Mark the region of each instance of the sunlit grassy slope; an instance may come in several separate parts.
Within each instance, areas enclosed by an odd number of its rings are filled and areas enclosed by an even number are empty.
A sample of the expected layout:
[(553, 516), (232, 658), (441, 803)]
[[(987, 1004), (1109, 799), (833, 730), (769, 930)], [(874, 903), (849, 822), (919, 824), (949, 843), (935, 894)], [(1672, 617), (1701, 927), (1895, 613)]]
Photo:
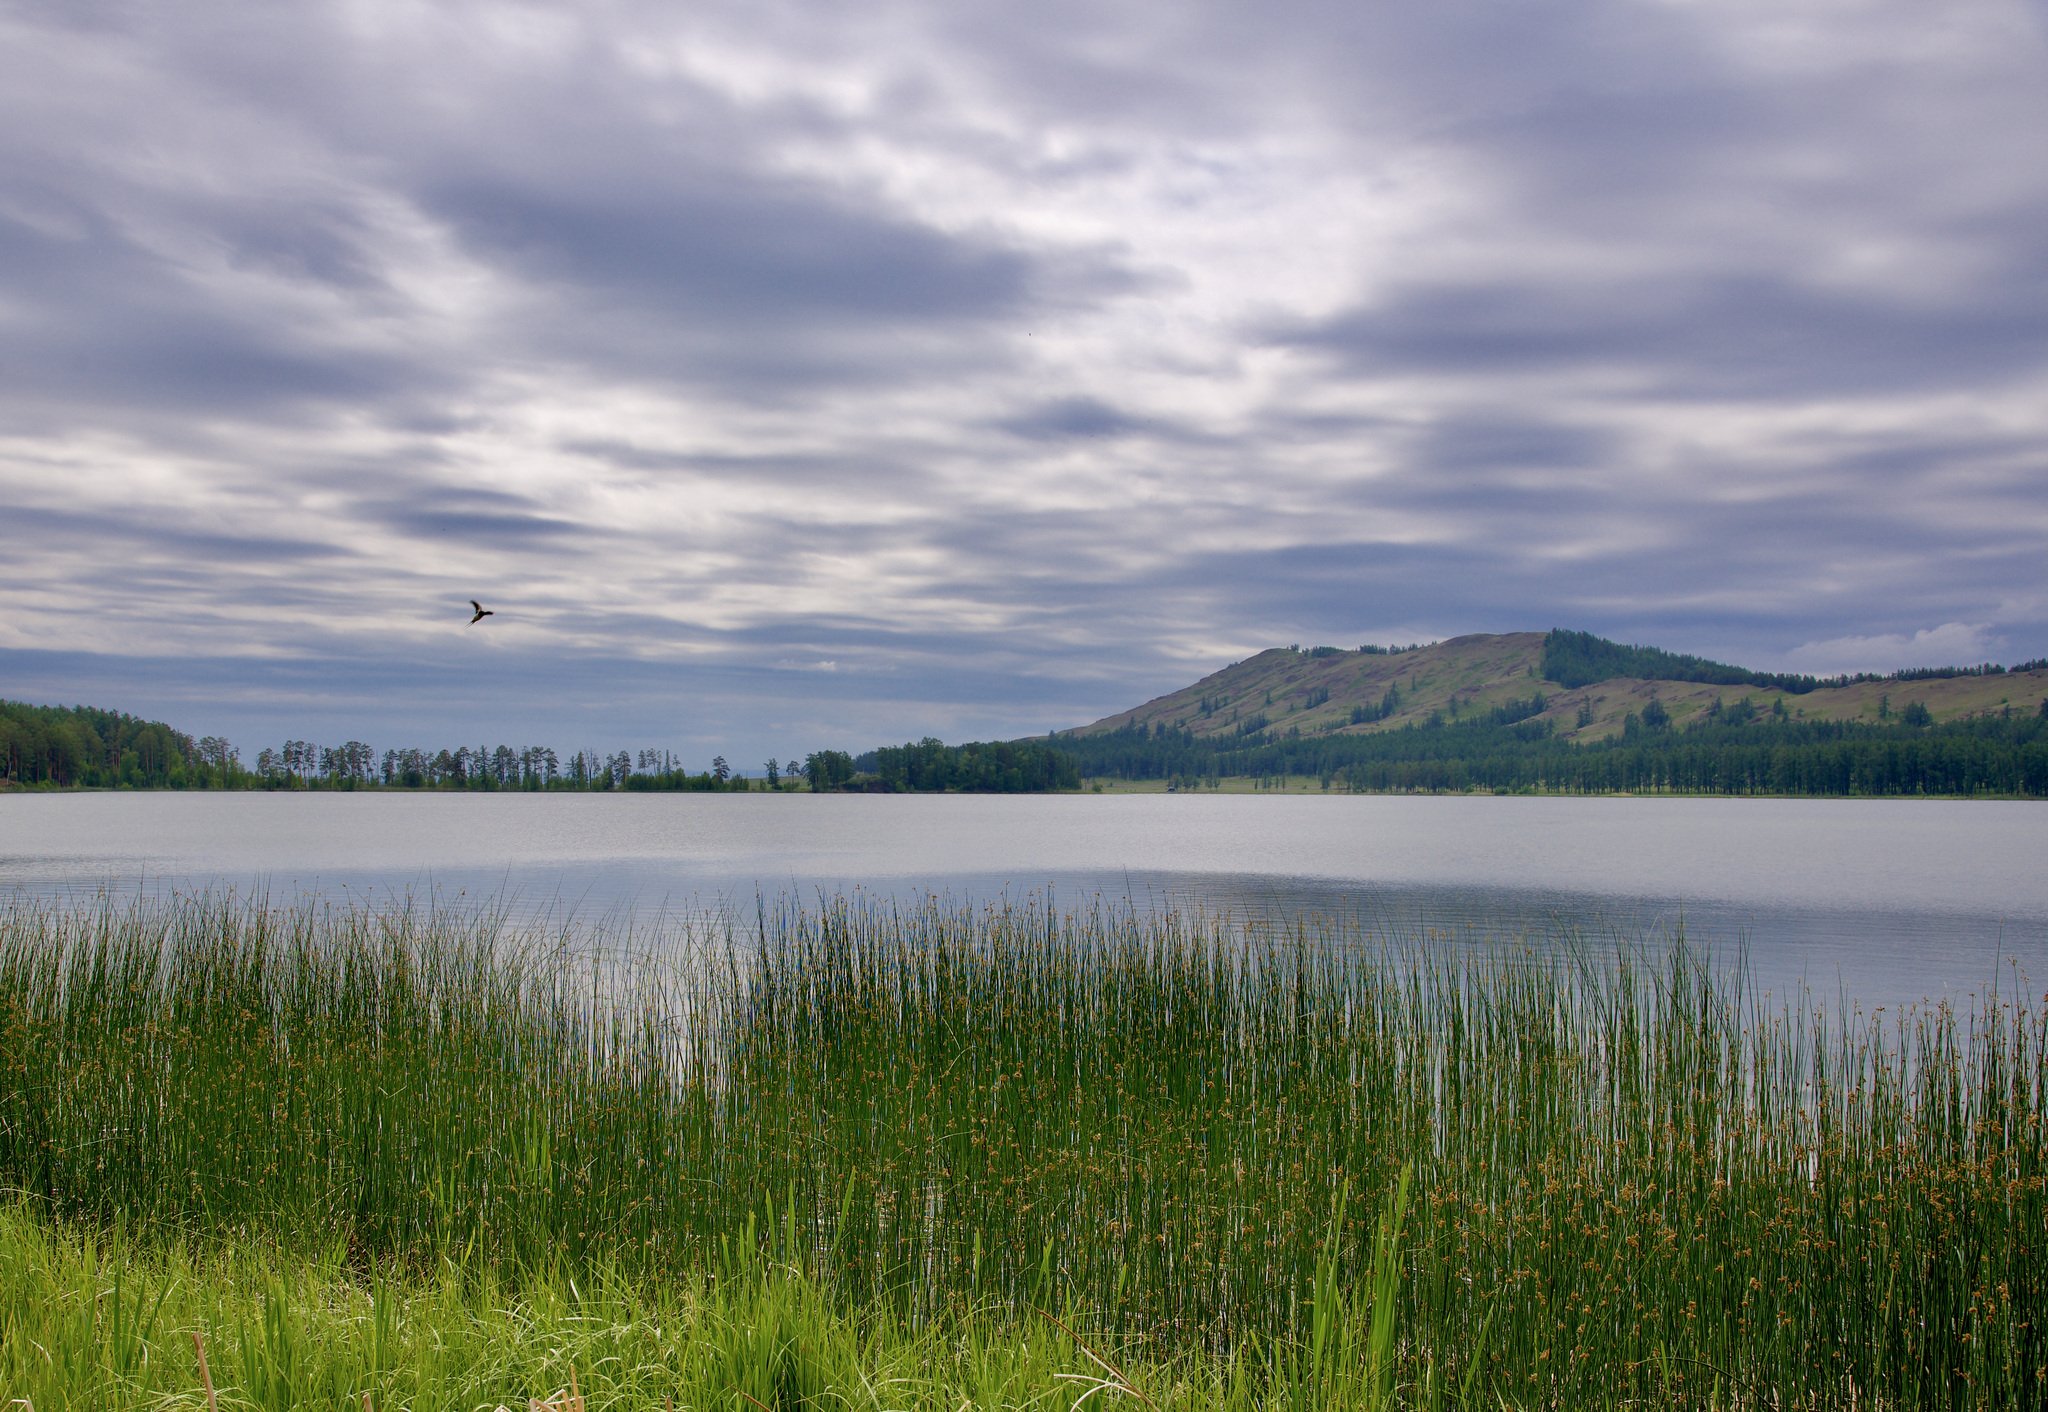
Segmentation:
[[(1746, 697), (1763, 713), (1781, 699), (1792, 719), (1878, 721), (1883, 710), (1895, 717), (1916, 701), (1938, 722), (2010, 709), (2033, 714), (2048, 695), (2048, 671), (1896, 682), (1865, 682), (1795, 694), (1769, 688), (1620, 676), (1577, 688), (1562, 687), (1542, 677), (1545, 633), (1469, 634), (1401, 653), (1275, 647), (1233, 664), (1191, 685), (1081, 728), (1084, 734), (1131, 726), (1184, 728), (1198, 737), (1230, 737), (1261, 716), (1278, 732), (1363, 733), (1423, 724), (1437, 713), (1448, 719), (1470, 719), (1541, 693), (1547, 705), (1533, 719), (1550, 721), (1560, 739), (1596, 740), (1618, 735), (1628, 714), (1641, 714), (1654, 696), (1680, 728), (1698, 719), (1718, 697), (1728, 706)], [(1385, 718), (1353, 722), (1354, 708), (1378, 710), (1391, 687), (1399, 698)], [(1579, 723), (1584, 707), (1590, 707), (1590, 720)]]

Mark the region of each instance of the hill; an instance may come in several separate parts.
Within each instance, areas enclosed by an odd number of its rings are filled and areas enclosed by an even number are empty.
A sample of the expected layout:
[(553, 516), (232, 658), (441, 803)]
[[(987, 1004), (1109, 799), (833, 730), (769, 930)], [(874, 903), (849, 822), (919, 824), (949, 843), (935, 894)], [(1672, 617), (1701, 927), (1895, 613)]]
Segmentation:
[(1755, 671), (1652, 648), (1628, 647), (1582, 633), (1554, 630), (1548, 633), (1475, 634), (1410, 648), (1273, 647), (1178, 690), (1064, 734), (1081, 737), (1137, 728), (1176, 731), (1220, 745), (1232, 739), (1363, 735), (1417, 726), (1483, 722), (1500, 725), (1539, 721), (1555, 739), (1588, 743), (1621, 737), (1631, 718), (1666, 716), (1675, 729), (1727, 718), (1886, 723), (1907, 718), (1944, 722), (2040, 711), (2048, 695), (2048, 662), (2031, 662), (2010, 670), (1998, 667), (1940, 668), (1832, 679)]
[(164, 724), (115, 711), (82, 706), (52, 707), (0, 700), (0, 790), (22, 786), (175, 788), (206, 786), (226, 778), (232, 762), (232, 747), (214, 737), (196, 740)]
[(1408, 649), (1288, 648), (1263, 652), (1175, 692), (1051, 740), (1086, 778), (1218, 787), (1224, 779), (1255, 780), (1261, 787), (1304, 780), (1353, 791), (1642, 792), (1848, 796), (2048, 797), (2048, 661), (1826, 679), (1764, 672), (1556, 629), (1548, 634), (1475, 635)]

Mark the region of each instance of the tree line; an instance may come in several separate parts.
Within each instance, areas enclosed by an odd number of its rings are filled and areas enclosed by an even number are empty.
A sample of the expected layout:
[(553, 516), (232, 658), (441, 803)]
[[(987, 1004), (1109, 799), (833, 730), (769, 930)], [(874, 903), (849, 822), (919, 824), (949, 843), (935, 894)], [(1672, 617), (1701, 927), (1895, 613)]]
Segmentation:
[(253, 783), (262, 787), (514, 790), (742, 791), (805, 788), (818, 792), (1029, 792), (1079, 787), (1079, 776), (1071, 759), (1039, 742), (977, 742), (956, 747), (930, 738), (900, 747), (882, 747), (857, 756), (829, 748), (785, 761), (770, 756), (757, 778), (740, 774), (719, 754), (702, 770), (692, 771), (667, 750), (603, 753), (585, 750), (562, 758), (551, 747), (458, 747), (451, 751), (386, 750), (381, 757), (359, 741), (328, 748), (297, 740), (259, 754)]
[(329, 748), (298, 740), (258, 754), (257, 782), (266, 787), (515, 790), (741, 791), (805, 788), (818, 792), (1026, 792), (1078, 788), (1079, 776), (1071, 759), (1039, 742), (978, 742), (954, 747), (928, 738), (899, 747), (882, 747), (857, 756), (842, 750), (820, 750), (785, 761), (770, 756), (757, 777), (744, 776), (719, 755), (703, 770), (692, 771), (667, 750), (603, 753), (585, 750), (562, 758), (551, 747), (458, 747), (451, 751), (388, 750), (380, 757), (360, 741)]
[(779, 788), (796, 778), (794, 765), (786, 778), (780, 760), (770, 757), (757, 781), (733, 769), (722, 754), (700, 771), (690, 771), (672, 752), (660, 749), (603, 753), (586, 749), (562, 755), (549, 746), (478, 745), (428, 750), (415, 747), (388, 749), (380, 754), (362, 741), (349, 741), (334, 747), (290, 739), (279, 748), (261, 750), (247, 784), (256, 788), (447, 790), (542, 792), (564, 790), (742, 791), (755, 788)]
[(869, 751), (853, 761), (853, 771), (837, 787), (885, 792), (1046, 792), (1080, 787), (1079, 765), (1072, 756), (1039, 741), (977, 742), (951, 747), (929, 736), (919, 742)]
[(0, 700), (0, 781), (19, 786), (59, 788), (189, 788), (278, 790), (661, 791), (732, 792), (753, 790), (1026, 792), (1079, 787), (1074, 761), (1038, 742), (980, 742), (950, 747), (933, 738), (855, 755), (836, 749), (769, 759), (752, 775), (733, 767), (722, 753), (694, 771), (668, 749), (558, 752), (553, 747), (497, 745), (384, 749), (353, 739), (330, 745), (297, 738), (263, 748), (245, 765), (237, 748), (219, 736), (197, 738), (125, 713), (85, 707), (45, 707)]
[(1573, 793), (1647, 792), (1837, 796), (1976, 795), (2048, 797), (2048, 700), (2039, 710), (1942, 722), (1909, 722), (1803, 721), (1735, 706), (1708, 713), (1689, 729), (1677, 729), (1660, 705), (1627, 719), (1620, 737), (1584, 743), (1558, 739), (1549, 720), (1501, 721), (1502, 714), (1365, 735), (1292, 736), (1255, 741), (1197, 737), (1185, 729), (1130, 727), (1094, 736), (1058, 736), (1053, 742), (1085, 776), (1198, 784), (1229, 777), (1311, 777), (1332, 788), (1371, 792), (1495, 790)]
[(1756, 671), (1657, 648), (1619, 644), (1587, 632), (1555, 629), (1545, 635), (1540, 673), (1546, 679), (1570, 690), (1618, 677), (1699, 682), (1712, 685), (1748, 686), (1800, 695), (1824, 688), (1888, 681), (1903, 682), (1998, 675), (2048, 667), (2048, 659), (2035, 659), (2010, 668), (1996, 664), (1907, 669), (1891, 673), (1861, 673), (1822, 677), (1804, 674)]

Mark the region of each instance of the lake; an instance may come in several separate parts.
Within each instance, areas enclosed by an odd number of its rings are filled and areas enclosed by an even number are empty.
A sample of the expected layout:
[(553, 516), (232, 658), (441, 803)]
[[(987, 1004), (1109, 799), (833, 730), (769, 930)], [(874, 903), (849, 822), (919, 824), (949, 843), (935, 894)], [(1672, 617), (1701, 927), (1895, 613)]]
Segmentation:
[(752, 912), (756, 901), (856, 891), (886, 902), (931, 893), (971, 904), (1049, 893), (1062, 907), (1105, 902), (1199, 910), (1254, 930), (1308, 917), (1331, 918), (1368, 939), (1475, 949), (1621, 941), (1666, 945), (1679, 929), (1728, 957), (1740, 950), (1757, 984), (1780, 994), (1803, 984), (1826, 1003), (1880, 1004), (1979, 993), (2002, 973), (2001, 988), (2048, 986), (2048, 806), (2019, 802), (1227, 795), (940, 796), (613, 794), (96, 794), (0, 795), (0, 900), (232, 889), (282, 902), (302, 896), (385, 905), (400, 897), (501, 907), (514, 917), (657, 930), (680, 919)]

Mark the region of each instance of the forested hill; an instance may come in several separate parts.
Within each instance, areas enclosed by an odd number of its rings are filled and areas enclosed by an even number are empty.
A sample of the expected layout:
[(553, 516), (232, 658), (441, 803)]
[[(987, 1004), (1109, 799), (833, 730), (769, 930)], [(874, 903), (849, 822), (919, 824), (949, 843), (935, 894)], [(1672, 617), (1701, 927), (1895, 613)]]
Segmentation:
[(212, 736), (197, 740), (166, 725), (115, 711), (81, 706), (47, 707), (0, 700), (0, 783), (68, 787), (130, 787), (159, 788), (204, 787), (227, 781), (232, 771), (232, 748)]
[(1198, 740), (1365, 734), (1451, 724), (1543, 722), (1556, 738), (1585, 743), (1619, 737), (1630, 719), (1662, 716), (1681, 729), (1728, 710), (1800, 720), (1884, 724), (1923, 712), (1935, 723), (2037, 710), (2048, 693), (2048, 662), (1923, 668), (1882, 675), (1826, 678), (1752, 670), (1650, 647), (1624, 646), (1581, 631), (1555, 630), (1548, 633), (1476, 634), (1418, 647), (1276, 647), (1231, 665), (1179, 690), (1067, 733), (1061, 739), (1139, 728), (1185, 731)]
[(1829, 679), (1762, 672), (1559, 629), (1547, 634), (1474, 635), (1427, 646), (1270, 649), (1183, 689), (1054, 739), (1086, 776), (1200, 782), (1229, 777), (1311, 776), (1331, 786), (1367, 789), (1669, 790), (1723, 793), (2048, 795), (2048, 662), (1937, 668)]

